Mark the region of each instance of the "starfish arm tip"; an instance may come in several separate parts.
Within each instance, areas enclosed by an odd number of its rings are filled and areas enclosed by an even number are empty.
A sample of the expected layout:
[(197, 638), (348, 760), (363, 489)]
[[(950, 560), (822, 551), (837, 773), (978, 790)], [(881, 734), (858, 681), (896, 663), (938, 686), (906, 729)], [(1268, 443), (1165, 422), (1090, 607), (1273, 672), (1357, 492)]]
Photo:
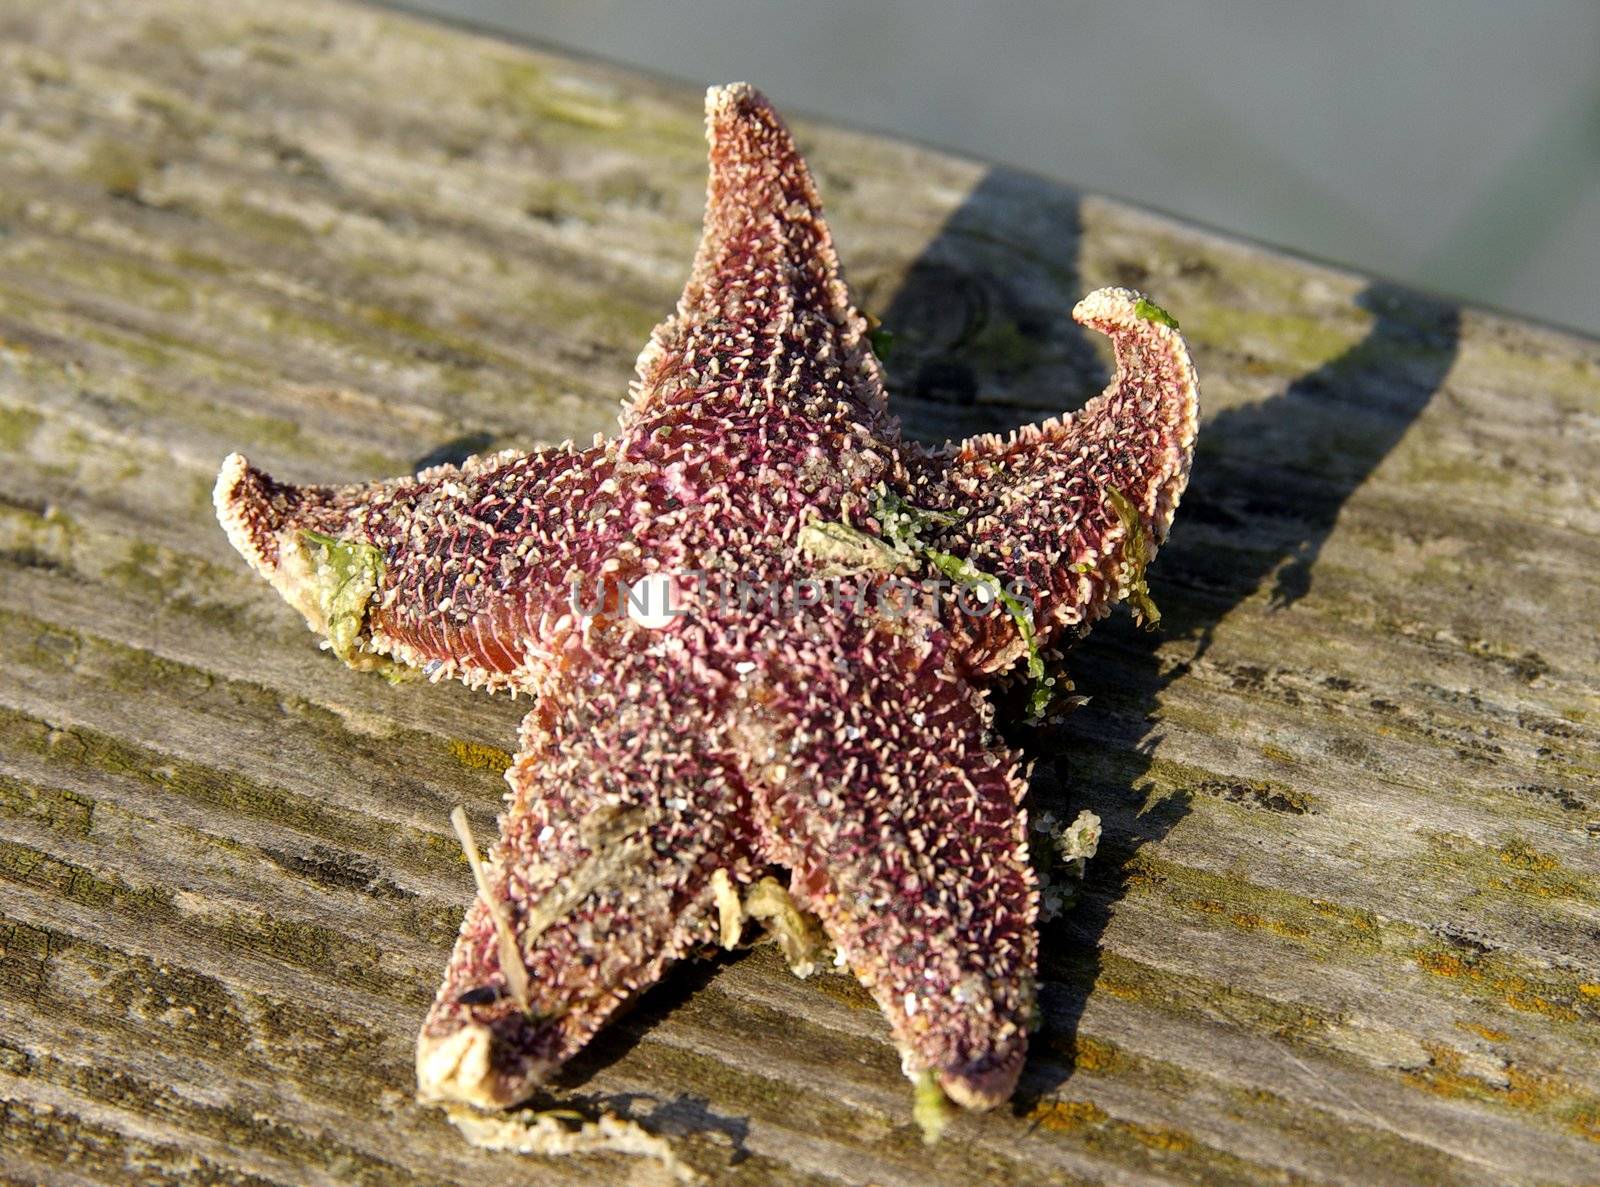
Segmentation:
[(225, 517), (234, 505), (239, 487), (244, 483), (251, 468), (248, 459), (243, 453), (236, 451), (230, 453), (221, 463), (213, 490), (213, 502), (220, 520)]
[(251, 465), (243, 453), (234, 451), (222, 461), (213, 490), (213, 504), (218, 520), (231, 544), (258, 574), (271, 580), (277, 562), (276, 545), (268, 511), (265, 484), (270, 481), (264, 473)]
[(722, 111), (727, 111), (761, 97), (761, 93), (748, 82), (739, 81), (726, 84), (712, 86), (707, 89), (705, 100), (706, 114), (710, 116)]
[[(972, 1110), (992, 1107), (1009, 1097), (1025, 1058), (1037, 967), (1037, 878), (1028, 860), (1026, 821), (1017, 804), (1025, 790), (1015, 756), (990, 735), (989, 707), (969, 684), (948, 679), (938, 651), (923, 652), (900, 635), (869, 630), (841, 618), (842, 632), (876, 657), (860, 669), (787, 678), (764, 709), (790, 724), (756, 743), (786, 757), (781, 780), (756, 786), (756, 811), (765, 851), (792, 871), (791, 894), (818, 918), (848, 965), (884, 1011), (909, 1076), (931, 1075), (954, 1102)], [(855, 732), (838, 732), (836, 709), (847, 704)]]
[(1072, 316), (1076, 322), (1109, 332), (1115, 329), (1137, 328), (1142, 322), (1155, 326), (1158, 337), (1176, 336), (1179, 326), (1177, 321), (1165, 310), (1139, 291), (1117, 286), (1107, 286), (1090, 292), (1073, 307)]
[(939, 1084), (949, 1098), (962, 1108), (973, 1111), (988, 1111), (1007, 1101), (1014, 1092), (1026, 1059), (1025, 1042), (1004, 1058), (982, 1066), (939, 1071), (938, 1077)]
[(492, 1070), (492, 1034), (486, 1026), (468, 1025), (442, 1036), (419, 1034), (416, 1051), (417, 1096), (424, 1102), (461, 1102), (485, 1108), (502, 1107), (509, 1103), (497, 1089)]

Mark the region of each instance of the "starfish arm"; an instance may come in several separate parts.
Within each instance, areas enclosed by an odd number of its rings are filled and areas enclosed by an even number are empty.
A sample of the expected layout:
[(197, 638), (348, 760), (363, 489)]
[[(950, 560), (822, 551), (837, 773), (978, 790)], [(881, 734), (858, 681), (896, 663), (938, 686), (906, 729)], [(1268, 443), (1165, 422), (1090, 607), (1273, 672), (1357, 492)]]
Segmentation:
[[(1118, 372), (1106, 390), (1075, 414), (1019, 430), (1006, 438), (988, 434), (964, 441), (944, 472), (952, 505), (966, 511), (966, 520), (946, 533), (944, 546), (968, 559), (974, 567), (1012, 584), (1031, 604), (1039, 642), (1046, 643), (1063, 628), (1086, 627), (1126, 596), (1145, 617), (1155, 613), (1143, 593), (1143, 568), (1167, 534), (1189, 474), (1198, 422), (1198, 385), (1186, 347), (1171, 317), (1133, 291), (1108, 287), (1086, 296), (1072, 312), (1077, 321), (1112, 338)], [(973, 667), (995, 671), (1017, 657), (1017, 647), (998, 647), (991, 639)]]
[(706, 104), (711, 166), (702, 240), (674, 317), (658, 326), (637, 364), (638, 380), (622, 420), (624, 430), (649, 429), (660, 415), (689, 404), (702, 420), (725, 419), (781, 402), (815, 422), (860, 420), (875, 426), (886, 417), (882, 372), (867, 340), (867, 322), (851, 303), (814, 182), (787, 128), (764, 96), (745, 83), (709, 89)]
[(213, 492), (214, 508), (231, 544), (251, 566), (292, 602), (291, 594), (278, 583), (288, 577), (283, 570), (300, 547), (302, 534), (309, 532), (340, 537), (366, 504), (391, 496), (413, 480), (404, 478), (366, 484), (300, 485), (283, 482), (250, 463), (242, 453), (231, 453), (222, 463)]
[(607, 515), (616, 493), (609, 454), (601, 445), (583, 451), (565, 443), (527, 455), (510, 451), (387, 481), (337, 486), (298, 486), (276, 480), (235, 453), (224, 462), (214, 493), (218, 515), (236, 549), (352, 666), (374, 666), (383, 656), (492, 687), (515, 683), (548, 654), (543, 641), (556, 630), (571, 601), (572, 583), (615, 543)]
[[(513, 790), (485, 876), (491, 899), (480, 893), (465, 918), (441, 987), (421, 1030), (416, 1054), (420, 1096), (499, 1107), (525, 1099), (548, 1074), (578, 1051), (617, 1009), (655, 982), (672, 962), (718, 940), (718, 921), (713, 876), (723, 868), (736, 883), (753, 877), (741, 781), (703, 748), (707, 723), (671, 700), (627, 697), (629, 686), (673, 693), (677, 678), (643, 664), (605, 677), (598, 664), (541, 692), (539, 707), (524, 720), (521, 750), (506, 777)], [(497, 915), (512, 937), (524, 976), (506, 972)], [(517, 981), (525, 983), (526, 1002), (516, 1000)]]
[[(834, 655), (839, 659), (791, 678), (770, 708), (794, 721), (793, 733), (772, 735), (764, 742), (767, 760), (751, 781), (757, 816), (769, 855), (792, 871), (790, 896), (818, 917), (846, 961), (886, 1014), (909, 1076), (932, 1072), (949, 1097), (969, 1108), (989, 1108), (1010, 1097), (1025, 1057), (1036, 970), (1037, 888), (1026, 845), (1025, 814), (1018, 804), (1027, 787), (1016, 755), (988, 738), (990, 708), (977, 692), (951, 675), (937, 648), (910, 631), (867, 629)], [(831, 678), (843, 662), (852, 670), (847, 678)]]

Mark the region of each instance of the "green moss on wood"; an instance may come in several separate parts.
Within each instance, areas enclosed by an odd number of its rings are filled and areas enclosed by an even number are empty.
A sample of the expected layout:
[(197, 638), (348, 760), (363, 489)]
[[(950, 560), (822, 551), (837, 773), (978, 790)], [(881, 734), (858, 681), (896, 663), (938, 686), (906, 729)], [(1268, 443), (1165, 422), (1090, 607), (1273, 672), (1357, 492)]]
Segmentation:
[(1198, 795), (1252, 809), (1291, 816), (1315, 814), (1323, 809), (1323, 797), (1316, 793), (1300, 789), (1285, 781), (1223, 774), (1170, 759), (1158, 758), (1150, 762), (1143, 772), (1148, 781), (1147, 798), (1169, 794)]
[(327, 804), (322, 797), (280, 790), (239, 774), (218, 770), (169, 756), (86, 727), (59, 728), (14, 710), (0, 708), (0, 743), (13, 752), (33, 755), (63, 770), (121, 778), (199, 805), (302, 830), (329, 840), (387, 854), (412, 869), (442, 870), (454, 866), (455, 846), (444, 837), (368, 817), (356, 818)]
[(31, 408), (0, 408), (0, 449), (8, 453), (19, 453), (30, 443), (43, 421), (43, 416)]
[(0, 774), (0, 815), (39, 823), (53, 831), (83, 837), (89, 834), (92, 824), (95, 805), (94, 799), (79, 792), (36, 785), (6, 774)]

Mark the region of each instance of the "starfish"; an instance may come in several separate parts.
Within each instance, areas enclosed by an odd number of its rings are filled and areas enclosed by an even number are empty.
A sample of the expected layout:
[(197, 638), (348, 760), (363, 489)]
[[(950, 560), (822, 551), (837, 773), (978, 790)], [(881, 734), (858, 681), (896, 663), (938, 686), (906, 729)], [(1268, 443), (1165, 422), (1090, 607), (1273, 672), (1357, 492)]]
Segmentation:
[[(499, 838), (485, 863), (468, 847), (478, 888), (417, 1045), (419, 1095), (492, 1107), (519, 1102), (677, 960), (734, 943), (775, 867), (789, 874), (781, 918), (813, 917), (885, 1014), (909, 1077), (969, 1108), (991, 1108), (1011, 1095), (1024, 1062), (1034, 998), (1039, 888), (1028, 858), (1022, 758), (995, 738), (985, 684), (1041, 668), (1040, 651), (1070, 643), (1121, 599), (1150, 615), (1142, 571), (1166, 535), (1187, 478), (1197, 426), (1197, 380), (1173, 319), (1138, 294), (1114, 287), (1090, 294), (1072, 312), (1114, 343), (1116, 379), (1077, 414), (932, 450), (901, 440), (863, 316), (851, 303), (813, 181), (787, 129), (762, 95), (743, 83), (708, 92), (709, 186), (703, 238), (675, 314), (652, 333), (614, 437), (526, 452), (506, 451), (370, 484), (296, 486), (277, 481), (235, 453), (222, 464), (214, 501), (231, 542), (347, 664), (410, 669), (535, 698), (520, 731)], [(633, 595), (651, 583), (680, 600), (669, 615), (640, 614)], [(918, 596), (883, 599), (890, 582)]]

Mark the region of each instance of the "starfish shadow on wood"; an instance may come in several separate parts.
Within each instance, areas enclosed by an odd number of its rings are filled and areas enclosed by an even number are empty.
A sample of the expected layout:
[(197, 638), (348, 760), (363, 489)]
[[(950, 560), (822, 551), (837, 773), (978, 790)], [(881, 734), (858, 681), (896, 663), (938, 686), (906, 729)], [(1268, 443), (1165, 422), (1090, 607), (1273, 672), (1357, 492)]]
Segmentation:
[[(1060, 745), (1071, 777), (1059, 793), (1065, 805), (1095, 810), (1105, 823), (1108, 842), (1088, 870), (1083, 896), (1058, 930), (1042, 935), (1041, 977), (1060, 977), (1042, 993), (1049, 1030), (1039, 1045), (1072, 1059), (1078, 1021), (1101, 970), (1100, 945), (1117, 903), (1129, 889), (1131, 858), (1143, 845), (1163, 838), (1187, 812), (1188, 792), (1179, 790), (1137, 812), (1131, 808), (1158, 740), (1160, 699), (1166, 688), (1211, 648), (1218, 627), (1235, 608), (1270, 584), (1272, 608), (1285, 612), (1312, 591), (1315, 563), (1349, 499), (1388, 456), (1442, 387), (1459, 345), (1460, 310), (1447, 302), (1376, 282), (1359, 291), (1354, 303), (1374, 316), (1361, 341), (1260, 403), (1221, 411), (1204, 422), (1205, 447), (1185, 496), (1184, 513), (1195, 529), (1175, 536), (1162, 555), (1157, 592), (1170, 639), (1194, 646), (1190, 659), (1162, 666), (1155, 653), (1160, 641), (1115, 618), (1074, 659), (1074, 675), (1086, 693), (1111, 694), (1115, 706), (1073, 715), (1061, 731)], [(1035, 1063), (1027, 1086), (1043, 1092), (1059, 1081), (1043, 1058)]]
[[(1071, 1072), (1078, 1023), (1100, 973), (1103, 936), (1129, 884), (1131, 860), (1144, 845), (1161, 840), (1188, 812), (1188, 794), (1181, 790), (1138, 808), (1158, 733), (1161, 694), (1193, 661), (1163, 666), (1156, 652), (1164, 639), (1195, 643), (1195, 658), (1208, 650), (1220, 622), (1270, 580), (1272, 606), (1285, 610), (1310, 592), (1314, 563), (1348, 499), (1388, 456), (1443, 384), (1459, 344), (1460, 312), (1449, 303), (1378, 282), (1358, 293), (1354, 303), (1374, 316), (1369, 332), (1352, 347), (1260, 403), (1222, 411), (1204, 421), (1203, 450), (1184, 500), (1184, 521), (1196, 525), (1166, 545), (1154, 584), (1166, 616), (1161, 635), (1151, 635), (1120, 615), (1099, 626), (1093, 643), (1071, 655), (1071, 675), (1092, 702), (1054, 729), (1010, 730), (1007, 735), (1036, 762), (1028, 804), (1064, 817), (1086, 807), (1102, 819), (1105, 835), (1077, 902), (1059, 921), (1041, 928), (1041, 1029), (1017, 1107), (1026, 1112), (1029, 1094), (1048, 1092)], [(1081, 236), (1076, 193), (1069, 188), (997, 168), (985, 176), (914, 263), (882, 316), (894, 344), (888, 381), (909, 436), (930, 442), (981, 430), (1004, 431), (1032, 420), (1038, 407), (1069, 409), (1100, 390), (1105, 378), (1092, 345), (1051, 293), (1088, 287), (1074, 269)], [(1027, 220), (1005, 209), (1019, 201), (1030, 204)]]
[[(420, 1096), (493, 1107), (522, 1101), (679, 959), (739, 943), (747, 917), (777, 922), (796, 969), (810, 963), (803, 912), (813, 916), (884, 1013), (920, 1098), (988, 1109), (1010, 1097), (1022, 1067), (1034, 1008), (1039, 891), (1028, 853), (1021, 756), (998, 736), (983, 688), (1019, 668), (1048, 695), (1042, 652), (1075, 641), (1122, 599), (1151, 616), (1143, 572), (1172, 525), (1198, 427), (1198, 385), (1175, 320), (1137, 292), (1103, 288), (1078, 301), (1072, 316), (1112, 341), (1116, 379), (1075, 415), (933, 451), (900, 436), (863, 318), (851, 304), (813, 181), (781, 119), (754, 89), (738, 84), (707, 95), (711, 167), (704, 235), (676, 314), (651, 335), (616, 436), (524, 454), (510, 450), (383, 483), (296, 487), (276, 481), (235, 454), (224, 462), (214, 495), (232, 543), (351, 667), (458, 677), (471, 686), (531, 695), (498, 842), (482, 863), (461, 815), (457, 823), (479, 889), (417, 1045)], [(646, 582), (673, 592), (677, 613), (641, 616), (633, 591)], [(762, 876), (773, 866), (789, 872), (787, 889)]]
[(1191, 628), (1209, 646), (1214, 627), (1231, 609), (1272, 579), (1272, 606), (1286, 609), (1311, 592), (1314, 565), (1348, 498), (1373, 474), (1439, 391), (1456, 356), (1460, 335), (1461, 310), (1447, 302), (1377, 281), (1361, 290), (1354, 303), (1374, 316), (1368, 332), (1359, 342), (1263, 402), (1222, 411), (1208, 422), (1206, 456), (1187, 495), (1186, 518), (1223, 529), (1234, 545), (1207, 558), (1196, 540), (1174, 550), (1179, 557), (1168, 577), (1203, 590), (1214, 603)]

